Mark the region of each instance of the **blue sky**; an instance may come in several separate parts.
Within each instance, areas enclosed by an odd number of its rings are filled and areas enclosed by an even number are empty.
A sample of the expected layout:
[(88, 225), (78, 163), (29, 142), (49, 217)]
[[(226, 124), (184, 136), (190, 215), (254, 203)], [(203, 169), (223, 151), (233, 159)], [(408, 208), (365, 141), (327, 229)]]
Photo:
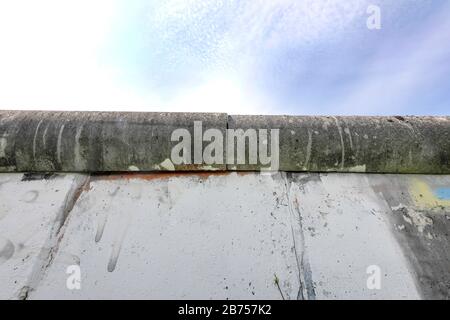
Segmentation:
[[(143, 111), (192, 111), (261, 114), (279, 114), (388, 115), (392, 114), (449, 115), (450, 106), (450, 0), (314, 0), (190, 1), (186, 0), (148, 1), (103, 0), (91, 1), (18, 1), (0, 1), (0, 109), (29, 109)], [(368, 5), (378, 5), (381, 11), (381, 30), (369, 30), (366, 25)]]

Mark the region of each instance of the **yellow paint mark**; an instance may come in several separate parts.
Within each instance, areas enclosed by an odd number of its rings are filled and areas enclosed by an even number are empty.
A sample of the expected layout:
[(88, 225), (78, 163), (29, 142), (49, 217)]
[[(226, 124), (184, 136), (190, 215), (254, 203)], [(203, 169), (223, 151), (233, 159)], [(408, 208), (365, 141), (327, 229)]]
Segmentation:
[(428, 184), (416, 178), (413, 182), (411, 186), (411, 195), (415, 203), (419, 207), (424, 207), (428, 208), (439, 207), (450, 207), (450, 200), (439, 199), (433, 192), (432, 190), (428, 185)]

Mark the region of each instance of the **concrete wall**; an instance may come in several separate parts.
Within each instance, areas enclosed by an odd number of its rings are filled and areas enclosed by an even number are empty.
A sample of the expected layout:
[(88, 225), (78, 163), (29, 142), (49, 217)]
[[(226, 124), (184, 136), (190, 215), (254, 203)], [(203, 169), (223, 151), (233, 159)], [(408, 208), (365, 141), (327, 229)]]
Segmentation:
[[(224, 114), (55, 112), (0, 111), (0, 299), (84, 298), (249, 299), (414, 299), (450, 299), (450, 119), (446, 117), (303, 117), (281, 116), (229, 116)], [(275, 136), (259, 136), (261, 130), (279, 130), (279, 172), (264, 172), (264, 164), (208, 163), (194, 160), (211, 142), (203, 141), (191, 150), (191, 164), (174, 164), (170, 156), (176, 141), (170, 138), (174, 130), (183, 128), (189, 137), (202, 136), (197, 126), (201, 121), (201, 132), (211, 129), (223, 137), (224, 148), (219, 154), (226, 160), (230, 130), (241, 130), (241, 138), (252, 128), (257, 134), (257, 147), (271, 146)], [(81, 287), (78, 291), (71, 286), (79, 270)]]
[[(270, 129), (279, 130), (279, 168), (283, 171), (303, 172), (362, 172), (385, 173), (418, 173), (435, 174), (450, 173), (450, 117), (323, 117), (279, 116), (237, 116), (221, 114), (169, 113), (132, 113), (0, 111), (0, 172), (88, 172), (131, 171), (260, 170), (265, 167), (260, 161), (251, 165), (247, 157), (245, 164), (231, 163), (226, 165), (227, 137), (226, 130), (255, 129), (258, 133), (258, 143), (271, 145)], [(210, 165), (202, 161), (196, 163), (194, 157), (195, 152), (194, 143), (189, 143), (191, 154), (191, 164), (176, 164), (171, 161), (171, 150), (179, 142), (170, 140), (174, 129), (186, 129), (193, 140), (196, 134), (194, 128), (194, 121), (202, 122), (202, 133), (209, 129), (217, 129), (223, 138), (223, 162)], [(267, 142), (259, 134), (264, 129), (269, 130)], [(210, 142), (200, 140), (200, 154)]]
[[(169, 173), (106, 175), (44, 175), (0, 174), (0, 297), (16, 299), (73, 298), (107, 298), (268, 299), (385, 299), (450, 298), (450, 249), (449, 245), (450, 209), (450, 176), (410, 175), (279, 173), (272, 175), (253, 173), (204, 173)], [(74, 265), (81, 268), (81, 290), (69, 290), (67, 268)], [(375, 266), (380, 273), (380, 289), (370, 289), (367, 283)]]

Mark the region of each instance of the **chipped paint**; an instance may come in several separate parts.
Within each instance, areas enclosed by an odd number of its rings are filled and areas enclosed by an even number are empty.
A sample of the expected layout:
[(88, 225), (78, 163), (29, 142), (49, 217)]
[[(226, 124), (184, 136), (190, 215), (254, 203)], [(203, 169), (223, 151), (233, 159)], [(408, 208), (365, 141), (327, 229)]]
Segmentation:
[(443, 200), (450, 200), (450, 187), (445, 187), (440, 188), (437, 188), (433, 190), (433, 192), (438, 199)]
[(425, 228), (433, 224), (433, 220), (425, 215), (423, 212), (416, 210), (412, 207), (409, 207), (401, 203), (399, 205), (391, 207), (391, 211), (401, 214), (404, 221), (413, 226), (415, 226), (420, 233), (423, 233)]
[(221, 169), (210, 165), (205, 165), (200, 167), (203, 168), (201, 169), (208, 171), (218, 171)]
[(165, 169), (170, 171), (174, 171), (175, 169), (174, 165), (170, 159), (165, 159), (164, 161), (160, 163), (160, 166)]
[(362, 173), (366, 172), (366, 165), (357, 165), (359, 166), (355, 166), (347, 168), (348, 171), (351, 172)]
[(414, 199), (415, 203), (418, 207), (426, 208), (441, 207), (450, 207), (450, 200), (447, 193), (450, 188), (438, 188), (434, 190), (425, 182), (417, 178), (413, 180), (410, 190), (412, 198)]

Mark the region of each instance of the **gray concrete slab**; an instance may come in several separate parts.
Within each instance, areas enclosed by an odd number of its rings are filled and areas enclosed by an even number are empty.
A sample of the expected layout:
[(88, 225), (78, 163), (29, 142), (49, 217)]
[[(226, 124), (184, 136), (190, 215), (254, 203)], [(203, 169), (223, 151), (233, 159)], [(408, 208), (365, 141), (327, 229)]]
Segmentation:
[(170, 171), (249, 170), (257, 171), (270, 168), (274, 171), (307, 172), (344, 172), (450, 174), (450, 117), (412, 117), (300, 116), (260, 116), (230, 115), (214, 113), (161, 113), (0, 111), (0, 172), (88, 172)]

